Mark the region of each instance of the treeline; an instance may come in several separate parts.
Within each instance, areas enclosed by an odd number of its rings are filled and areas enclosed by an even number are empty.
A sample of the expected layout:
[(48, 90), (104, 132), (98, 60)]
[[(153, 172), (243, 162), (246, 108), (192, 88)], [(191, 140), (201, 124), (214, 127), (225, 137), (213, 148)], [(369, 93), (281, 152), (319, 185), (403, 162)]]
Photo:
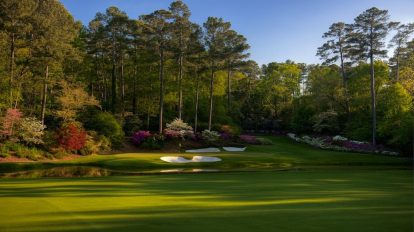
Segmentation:
[[(35, 117), (47, 126), (47, 130), (54, 130), (65, 122), (80, 121), (86, 129), (98, 131), (105, 128), (96, 121), (103, 123), (114, 122), (128, 134), (139, 128), (162, 132), (166, 123), (177, 117), (192, 125), (195, 130), (217, 130), (224, 124), (256, 131), (295, 131), (301, 133), (318, 133), (343, 134), (351, 138), (389, 145), (407, 152), (411, 149), (412, 139), (414, 79), (414, 43), (411, 39), (413, 24), (405, 25), (389, 21), (388, 11), (371, 8), (357, 16), (353, 23), (334, 23), (324, 36), (328, 41), (317, 50), (324, 63), (320, 65), (297, 64), (289, 60), (283, 63), (270, 63), (260, 68), (255, 61), (249, 60), (249, 46), (246, 39), (221, 18), (209, 17), (202, 26), (190, 21), (191, 12), (183, 1), (173, 1), (168, 8), (132, 18), (116, 7), (110, 7), (104, 12), (97, 13), (94, 19), (85, 26), (75, 20), (58, 0), (10, 0), (0, 2), (0, 46), (3, 52), (0, 57), (0, 114), (5, 115), (7, 109), (20, 109), (26, 116)], [(393, 46), (395, 53), (390, 59), (385, 59), (387, 45)], [(387, 44), (385, 40), (390, 31), (394, 31), (395, 37)], [(121, 135), (112, 141), (120, 144)], [(110, 130), (101, 133), (110, 137)]]

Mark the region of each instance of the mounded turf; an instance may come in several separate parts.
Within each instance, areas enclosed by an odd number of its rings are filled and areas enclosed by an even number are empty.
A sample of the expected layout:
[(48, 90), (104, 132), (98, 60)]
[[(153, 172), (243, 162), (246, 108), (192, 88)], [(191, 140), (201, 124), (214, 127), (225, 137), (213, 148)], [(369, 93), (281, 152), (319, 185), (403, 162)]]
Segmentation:
[[(353, 153), (325, 151), (294, 143), (284, 138), (272, 138), (275, 144), (271, 146), (252, 146), (244, 153), (220, 153), (214, 155), (223, 158), (223, 162), (212, 164), (170, 164), (160, 161), (158, 157), (166, 155), (157, 153), (92, 156), (68, 162), (17, 164), (0, 164), (0, 172), (15, 170), (74, 165), (96, 166), (125, 171), (136, 171), (154, 169), (166, 169), (178, 167), (207, 167), (225, 170), (257, 170), (252, 172), (185, 174), (130, 176), (113, 176), (89, 178), (56, 178), (0, 179), (0, 231), (185, 231), (331, 231), (396, 232), (413, 231), (414, 208), (413, 203), (413, 173), (410, 159)], [(301, 167), (288, 171), (273, 171), (285, 167)]]
[(159, 159), (163, 156), (183, 156), (190, 159), (195, 155), (207, 155), (205, 154), (170, 153), (136, 153), (109, 155), (101, 155), (89, 156), (71, 161), (49, 162), (19, 163), (0, 163), (0, 173), (41, 168), (46, 168), (62, 166), (90, 166), (106, 168), (121, 171), (135, 171), (156, 170), (176, 168), (214, 168), (224, 170), (246, 170), (283, 169), (295, 167), (319, 166), (401, 166), (410, 167), (413, 161), (406, 158), (393, 157), (380, 155), (332, 151), (317, 149), (304, 144), (299, 144), (285, 137), (268, 137), (275, 143), (272, 145), (249, 146), (245, 152), (231, 152), (209, 153), (208, 155), (219, 157), (224, 161), (213, 163), (185, 163), (187, 164), (167, 163)]

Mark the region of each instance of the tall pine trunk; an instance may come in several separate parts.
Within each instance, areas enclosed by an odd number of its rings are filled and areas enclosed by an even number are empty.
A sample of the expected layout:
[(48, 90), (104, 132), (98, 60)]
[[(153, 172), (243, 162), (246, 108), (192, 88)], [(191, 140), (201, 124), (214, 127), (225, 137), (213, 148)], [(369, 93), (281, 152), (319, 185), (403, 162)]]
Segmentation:
[(134, 67), (133, 85), (133, 89), (132, 106), (132, 111), (135, 116), (137, 113), (137, 70), (136, 63)]
[(162, 47), (160, 51), (160, 55), (159, 76), (160, 85), (159, 94), (159, 133), (161, 134), (163, 131), (163, 120), (164, 102), (164, 51)]
[(42, 98), (41, 107), (41, 120), (42, 124), (44, 124), (45, 114), (46, 107), (47, 91), (47, 84), (49, 72), (49, 65), (46, 65), (45, 74), (43, 82)]
[(228, 113), (230, 112), (231, 102), (231, 66), (229, 66), (227, 72), (227, 109)]
[(9, 63), (10, 69), (9, 87), (9, 90), (10, 104), (12, 107), (13, 101), (13, 89), (14, 73), (15, 47), (15, 36), (13, 32), (11, 35), (10, 53), (10, 65)]
[(112, 113), (115, 113), (116, 109), (117, 100), (116, 93), (117, 84), (116, 83), (116, 68), (115, 59), (113, 56), (112, 65), (111, 82), (111, 109)]
[[(210, 84), (210, 102), (209, 113), (208, 130), (211, 130), (212, 126), (212, 121), (213, 105), (213, 92), (214, 82), (214, 78), (215, 72), (213, 67), (211, 71)], [(214, 65), (213, 66), (214, 68)]]
[(375, 147), (376, 145), (376, 109), (375, 82), (374, 62), (372, 49), (371, 47), (370, 58), (370, 67), (371, 85), (371, 100), (372, 118), (372, 143)]
[(122, 54), (121, 56), (121, 72), (120, 76), (121, 80), (121, 108), (122, 106), (121, 112), (122, 118), (124, 117), (125, 113), (125, 85), (124, 68), (124, 58)]
[(399, 62), (400, 64), (399, 59), (399, 55), (400, 53), (399, 48), (397, 48), (398, 50), (397, 49), (396, 60), (397, 58), (396, 63), (396, 77), (395, 82), (398, 83), (399, 79)]
[(340, 55), (341, 71), (342, 78), (344, 91), (345, 91), (345, 106), (347, 114), (349, 115), (350, 110), (349, 105), (349, 96), (348, 92), (347, 79), (346, 75), (344, 62), (343, 51), (342, 46), (340, 46), (339, 51), (340, 51)]
[(183, 93), (182, 88), (183, 70), (183, 55), (181, 52), (179, 59), (179, 84), (178, 89), (179, 87), (179, 96), (178, 113), (178, 118), (181, 119), (182, 119), (183, 103)]
[(102, 75), (104, 84), (103, 89), (104, 87), (103, 92), (104, 105), (104, 109), (106, 112), (109, 108), (108, 91), (108, 81), (107, 74), (105, 73)]
[(198, 69), (195, 74), (196, 74), (196, 88), (195, 105), (195, 117), (194, 121), (195, 119), (194, 126), (194, 131), (197, 132), (198, 122), (198, 116), (199, 100), (199, 82)]

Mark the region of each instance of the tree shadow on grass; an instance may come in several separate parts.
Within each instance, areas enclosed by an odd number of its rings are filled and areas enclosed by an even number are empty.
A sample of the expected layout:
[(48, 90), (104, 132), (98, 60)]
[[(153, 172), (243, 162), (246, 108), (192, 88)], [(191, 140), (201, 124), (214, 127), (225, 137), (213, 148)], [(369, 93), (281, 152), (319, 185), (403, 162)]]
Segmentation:
[[(70, 179), (59, 178), (55, 179), (9, 180), (0, 182), (0, 204), (2, 208), (0, 223), (0, 231), (377, 231), (409, 231), (413, 209), (409, 204), (412, 200), (412, 179), (408, 171), (389, 171), (385, 173), (369, 172), (352, 173), (300, 172), (266, 173), (217, 173), (205, 175), (182, 175), (160, 176), (116, 177)], [(394, 183), (399, 183), (400, 187), (397, 192)]]

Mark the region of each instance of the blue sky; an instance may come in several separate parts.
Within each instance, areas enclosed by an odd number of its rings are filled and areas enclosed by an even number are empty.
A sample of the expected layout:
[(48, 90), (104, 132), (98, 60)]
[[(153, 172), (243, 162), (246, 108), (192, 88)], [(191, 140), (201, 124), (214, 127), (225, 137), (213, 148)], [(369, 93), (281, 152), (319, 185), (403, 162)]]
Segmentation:
[[(319, 59), (315, 55), (317, 47), (323, 43), (322, 35), (332, 23), (342, 21), (351, 23), (356, 16), (368, 8), (375, 6), (381, 9), (388, 9), (391, 16), (391, 21), (414, 22), (414, 0), (184, 0), (192, 12), (191, 20), (201, 24), (210, 16), (221, 17), (225, 20), (231, 22), (233, 28), (246, 37), (251, 47), (251, 58), (260, 64), (264, 64), (275, 61), (280, 62), (290, 59), (296, 62), (313, 63), (318, 63)], [(110, 6), (116, 6), (127, 13), (132, 18), (136, 18), (142, 14), (148, 14), (155, 10), (168, 8), (172, 0), (60, 0), (77, 20), (81, 20), (86, 26), (97, 12), (103, 12)]]

